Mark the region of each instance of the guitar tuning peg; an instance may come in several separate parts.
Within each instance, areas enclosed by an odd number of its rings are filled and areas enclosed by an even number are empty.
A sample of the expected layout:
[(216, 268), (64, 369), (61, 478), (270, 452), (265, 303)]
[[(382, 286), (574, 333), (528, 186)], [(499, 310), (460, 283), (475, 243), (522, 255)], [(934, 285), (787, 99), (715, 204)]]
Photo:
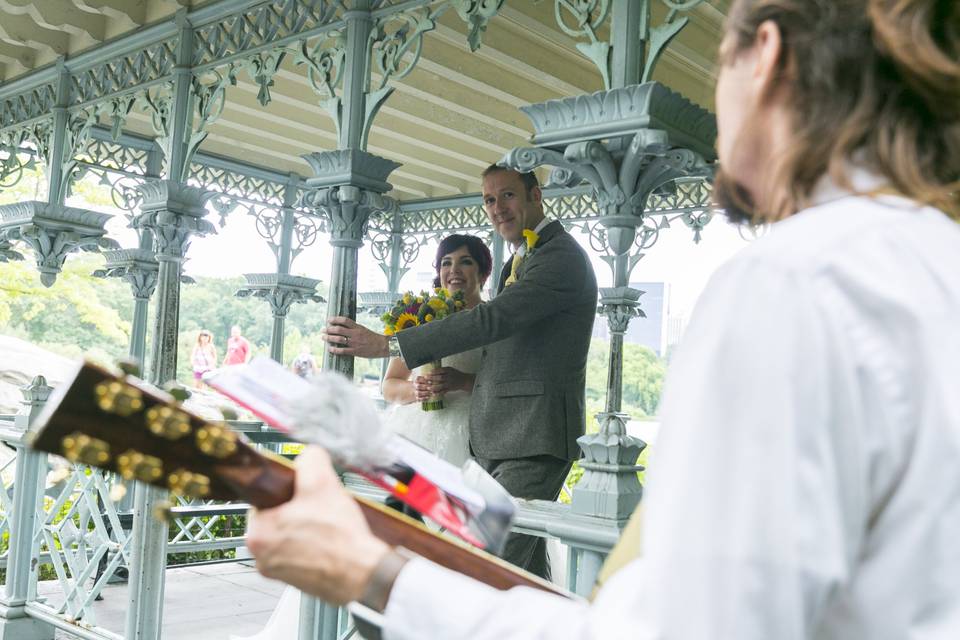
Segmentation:
[(117, 366), (124, 374), (136, 377), (141, 377), (141, 368), (140, 363), (138, 360), (131, 358), (122, 358), (117, 361)]
[(153, 508), (152, 515), (155, 520), (159, 522), (165, 522), (169, 523), (173, 521), (172, 512), (172, 508), (173, 506), (171, 502), (165, 500), (155, 503)]
[(170, 380), (162, 385), (162, 389), (174, 397), (177, 401), (182, 403), (191, 397), (191, 392), (175, 380)]
[(61, 439), (61, 444), (64, 457), (72, 462), (101, 467), (110, 460), (110, 448), (108, 443), (102, 440), (94, 438), (80, 432), (75, 432)]
[(96, 385), (95, 390), (98, 405), (103, 411), (125, 417), (132, 415), (143, 408), (143, 396), (140, 390), (128, 384), (117, 381), (105, 381)]
[(221, 413), (223, 420), (228, 421), (237, 420), (239, 416), (236, 410), (231, 407), (227, 406), (220, 406), (219, 409)]
[(237, 448), (237, 439), (236, 434), (227, 427), (214, 424), (210, 424), (197, 430), (196, 435), (196, 442), (199, 449), (204, 453), (213, 457), (221, 459), (229, 456), (235, 452)]
[(119, 474), (126, 480), (138, 480), (147, 483), (151, 483), (160, 479), (163, 475), (162, 462), (159, 458), (141, 453), (135, 450), (131, 449), (117, 456), (116, 464)]
[(207, 496), (210, 491), (210, 479), (205, 475), (188, 471), (184, 469), (180, 468), (171, 473), (168, 477), (168, 484), (171, 491), (176, 494), (197, 498), (202, 498)]
[(146, 412), (146, 423), (149, 430), (156, 435), (171, 440), (176, 440), (190, 433), (191, 428), (189, 416), (183, 412), (173, 408), (164, 406), (154, 406)]

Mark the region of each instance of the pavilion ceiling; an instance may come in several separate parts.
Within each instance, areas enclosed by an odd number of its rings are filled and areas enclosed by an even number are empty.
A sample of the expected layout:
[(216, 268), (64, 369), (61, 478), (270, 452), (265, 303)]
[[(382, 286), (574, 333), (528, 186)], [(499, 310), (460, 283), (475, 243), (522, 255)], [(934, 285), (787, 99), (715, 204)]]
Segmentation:
[[(533, 128), (518, 106), (604, 89), (598, 68), (577, 49), (578, 40), (565, 33), (557, 23), (554, 0), (507, 0), (482, 36), (482, 46), (473, 54), (467, 45), (468, 27), (453, 10), (445, 12), (424, 39), (422, 55), (411, 73), (391, 83), (396, 89), (377, 115), (370, 133), (368, 150), (403, 164), (391, 177), (396, 196), (403, 200), (445, 197), (479, 191), (478, 173), (513, 147), (526, 145)], [(337, 135), (333, 121), (319, 105), (320, 99), (309, 83), (303, 66), (287, 55), (273, 79), (268, 106), (258, 103), (260, 88), (246, 72), (236, 75), (236, 84), (227, 86), (224, 111), (210, 127), (200, 150), (286, 173), (312, 174), (300, 155), (337, 147)], [(68, 59), (153, 24), (171, 20), (178, 11), (189, 12), (219, 3), (183, 0), (0, 0), (0, 85), (54, 63), (61, 55)], [(708, 0), (687, 13), (690, 21), (665, 52), (652, 77), (701, 105), (712, 110), (715, 57), (728, 0)], [(154, 135), (150, 117), (143, 109), (134, 109), (124, 124), (125, 131), (146, 136)], [(653, 0), (653, 24), (663, 20), (667, 10), (664, 0)], [(604, 40), (609, 18), (596, 35)], [(250, 0), (237, 0), (236, 5), (253, 6)]]

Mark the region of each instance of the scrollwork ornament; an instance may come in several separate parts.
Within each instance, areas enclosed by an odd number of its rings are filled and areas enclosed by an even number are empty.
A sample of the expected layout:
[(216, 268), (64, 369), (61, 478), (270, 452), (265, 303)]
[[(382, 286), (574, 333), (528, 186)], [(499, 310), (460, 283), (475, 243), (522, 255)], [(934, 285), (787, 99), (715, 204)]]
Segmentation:
[(12, 261), (20, 261), (24, 260), (24, 256), (13, 248), (12, 244), (0, 236), (0, 263)]
[[(378, 89), (383, 89), (389, 81), (402, 79), (413, 70), (420, 58), (424, 34), (436, 28), (435, 17), (424, 9), (392, 14), (379, 21), (371, 34), (372, 44), (372, 57), (380, 77)], [(400, 24), (392, 29), (387, 28), (389, 24), (400, 20)]]
[(293, 238), (294, 238), (293, 255), (296, 256), (305, 248), (313, 245), (316, 241), (319, 232), (322, 230), (316, 218), (298, 213), (294, 215)]
[(267, 106), (272, 100), (270, 88), (274, 86), (274, 78), (289, 51), (283, 47), (269, 51), (260, 53), (244, 60), (231, 67), (229, 78), (232, 85), (236, 84), (237, 71), (241, 68), (245, 69), (252, 81), (258, 85), (259, 89), (257, 96), (258, 101), (261, 106)]
[(489, 22), (499, 11), (505, 0), (451, 0), (452, 5), (460, 17), (468, 26), (469, 30), (467, 39), (471, 52), (477, 51), (481, 47), (482, 35), (486, 29)]
[[(610, 44), (599, 40), (597, 33), (601, 25), (606, 21), (610, 8), (609, 0), (555, 0), (555, 16), (558, 26), (568, 35), (574, 38), (588, 38), (589, 43), (579, 43), (575, 46), (597, 66), (601, 73), (606, 88), (610, 89)], [(572, 27), (567, 21), (572, 20)]]
[(294, 51), (294, 64), (306, 66), (308, 80), (314, 91), (331, 99), (337, 98), (337, 89), (343, 80), (346, 39), (343, 33), (335, 31), (327, 38), (310, 47), (306, 41), (301, 42), (299, 49)]
[(682, 215), (682, 220), (687, 227), (694, 231), (694, 243), (700, 244), (702, 231), (713, 218), (713, 210), (706, 210), (697, 212), (689, 212)]
[(0, 189), (10, 188), (20, 182), (26, 170), (26, 164), (21, 158), (16, 148), (11, 148), (7, 150), (8, 155), (0, 163)]

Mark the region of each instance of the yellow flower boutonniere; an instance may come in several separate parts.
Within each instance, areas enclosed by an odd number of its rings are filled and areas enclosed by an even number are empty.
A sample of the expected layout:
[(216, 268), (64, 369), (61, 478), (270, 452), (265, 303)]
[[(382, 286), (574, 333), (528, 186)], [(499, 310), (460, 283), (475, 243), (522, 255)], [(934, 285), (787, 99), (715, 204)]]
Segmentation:
[(526, 239), (526, 245), (528, 253), (534, 249), (536, 245), (539, 240), (539, 236), (534, 230), (524, 229), (522, 232), (523, 237)]

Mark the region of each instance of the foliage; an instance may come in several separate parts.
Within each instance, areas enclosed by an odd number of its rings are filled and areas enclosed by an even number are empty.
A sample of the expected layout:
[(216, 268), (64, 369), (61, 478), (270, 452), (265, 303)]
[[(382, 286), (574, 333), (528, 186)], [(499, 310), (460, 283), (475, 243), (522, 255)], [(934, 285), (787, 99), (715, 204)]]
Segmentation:
[(0, 263), (0, 331), (25, 339), (64, 356), (75, 357), (86, 354), (99, 359), (115, 360), (128, 352), (132, 315), (132, 300), (128, 286), (122, 282), (101, 280), (91, 277), (91, 272), (102, 265), (102, 258), (94, 255), (71, 256), (52, 288), (42, 286), (31, 261)]

